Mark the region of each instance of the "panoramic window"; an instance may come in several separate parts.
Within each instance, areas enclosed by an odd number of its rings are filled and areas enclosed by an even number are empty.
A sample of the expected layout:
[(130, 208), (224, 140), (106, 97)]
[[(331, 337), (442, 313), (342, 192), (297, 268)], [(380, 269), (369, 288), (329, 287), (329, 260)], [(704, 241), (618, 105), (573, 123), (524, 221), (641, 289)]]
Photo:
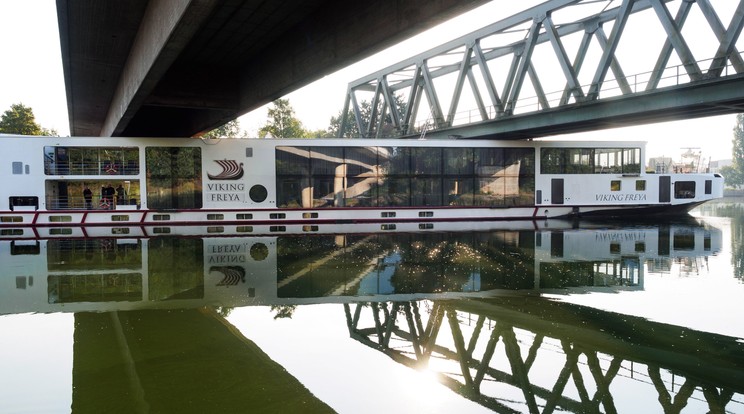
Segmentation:
[(44, 169), (46, 175), (132, 175), (139, 174), (139, 152), (137, 147), (72, 147), (48, 146), (44, 149)]
[(353, 148), (331, 147), (277, 147), (276, 185), (278, 206), (286, 208), (368, 207), (407, 206), (415, 205), (430, 206), (478, 206), (533, 205), (535, 181), (535, 150), (531, 148), (431, 148), (373, 147)]
[(641, 169), (640, 148), (541, 148), (540, 152), (541, 172), (545, 174), (601, 174), (606, 173), (629, 174), (640, 174)]
[(177, 147), (147, 147), (145, 152), (146, 158), (147, 184), (147, 196), (149, 209), (190, 209), (202, 207), (201, 149), (197, 148)]

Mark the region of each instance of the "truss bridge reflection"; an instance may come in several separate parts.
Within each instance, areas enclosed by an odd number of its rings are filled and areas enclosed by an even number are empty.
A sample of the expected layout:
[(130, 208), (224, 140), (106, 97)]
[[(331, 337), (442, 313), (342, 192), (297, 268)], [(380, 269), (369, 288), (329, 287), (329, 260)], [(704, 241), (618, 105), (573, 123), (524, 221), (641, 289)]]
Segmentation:
[[(507, 413), (596, 412), (640, 412), (655, 406), (666, 413), (678, 413), (684, 408), (703, 409), (709, 412), (740, 412), (744, 407), (744, 343), (735, 338), (696, 331), (686, 328), (538, 297), (507, 297), (477, 299), (344, 304), (349, 333), (352, 338), (411, 368), (431, 373), (443, 384), (467, 398), (497, 412)], [(622, 388), (626, 397), (615, 399), (612, 392)], [(633, 389), (634, 398), (627, 398), (627, 389)]]

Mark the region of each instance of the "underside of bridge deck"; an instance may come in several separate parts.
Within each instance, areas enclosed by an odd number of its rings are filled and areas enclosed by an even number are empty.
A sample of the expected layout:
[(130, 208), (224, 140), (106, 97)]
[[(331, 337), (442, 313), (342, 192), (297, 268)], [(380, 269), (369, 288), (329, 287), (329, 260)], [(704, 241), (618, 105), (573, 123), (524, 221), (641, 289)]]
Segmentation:
[(57, 0), (58, 19), (71, 130), (73, 136), (193, 136), (207, 131), (354, 62), (480, 4), (486, 0), (440, 0), (433, 2), (422, 0), (349, 2), (340, 0), (269, 1), (265, 0), (187, 0), (175, 2), (166, 0), (133, 0), (125, 2), (103, 2), (95, 0)]

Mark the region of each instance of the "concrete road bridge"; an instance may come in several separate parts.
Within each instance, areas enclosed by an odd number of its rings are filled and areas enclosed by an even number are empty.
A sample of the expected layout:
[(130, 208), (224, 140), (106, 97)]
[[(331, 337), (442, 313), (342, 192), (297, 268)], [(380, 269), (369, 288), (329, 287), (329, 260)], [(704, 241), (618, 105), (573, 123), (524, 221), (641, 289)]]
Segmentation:
[(419, 0), (349, 2), (341, 0), (271, 1), (265, 0), (130, 0), (126, 1), (56, 0), (71, 134), (75, 136), (191, 136), (210, 130), (320, 78), (485, 2), (481, 0), (442, 0), (434, 2)]

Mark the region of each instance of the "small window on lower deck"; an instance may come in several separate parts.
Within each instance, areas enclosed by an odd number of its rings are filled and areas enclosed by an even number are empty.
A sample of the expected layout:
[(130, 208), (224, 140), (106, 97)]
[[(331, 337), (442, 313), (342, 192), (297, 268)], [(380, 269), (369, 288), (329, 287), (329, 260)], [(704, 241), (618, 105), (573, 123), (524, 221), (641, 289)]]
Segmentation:
[(712, 194), (712, 180), (706, 180), (705, 183), (705, 194), (707, 195)]
[(72, 217), (67, 215), (54, 215), (49, 217), (49, 221), (52, 222), (70, 222), (72, 221)]
[(636, 180), (636, 191), (645, 191), (646, 189), (646, 180)]
[(674, 183), (674, 197), (677, 199), (686, 199), (695, 198), (695, 181), (678, 181)]
[(610, 188), (611, 186), (611, 191), (620, 191), (621, 189), (621, 181), (619, 180), (612, 180), (611, 183)]

